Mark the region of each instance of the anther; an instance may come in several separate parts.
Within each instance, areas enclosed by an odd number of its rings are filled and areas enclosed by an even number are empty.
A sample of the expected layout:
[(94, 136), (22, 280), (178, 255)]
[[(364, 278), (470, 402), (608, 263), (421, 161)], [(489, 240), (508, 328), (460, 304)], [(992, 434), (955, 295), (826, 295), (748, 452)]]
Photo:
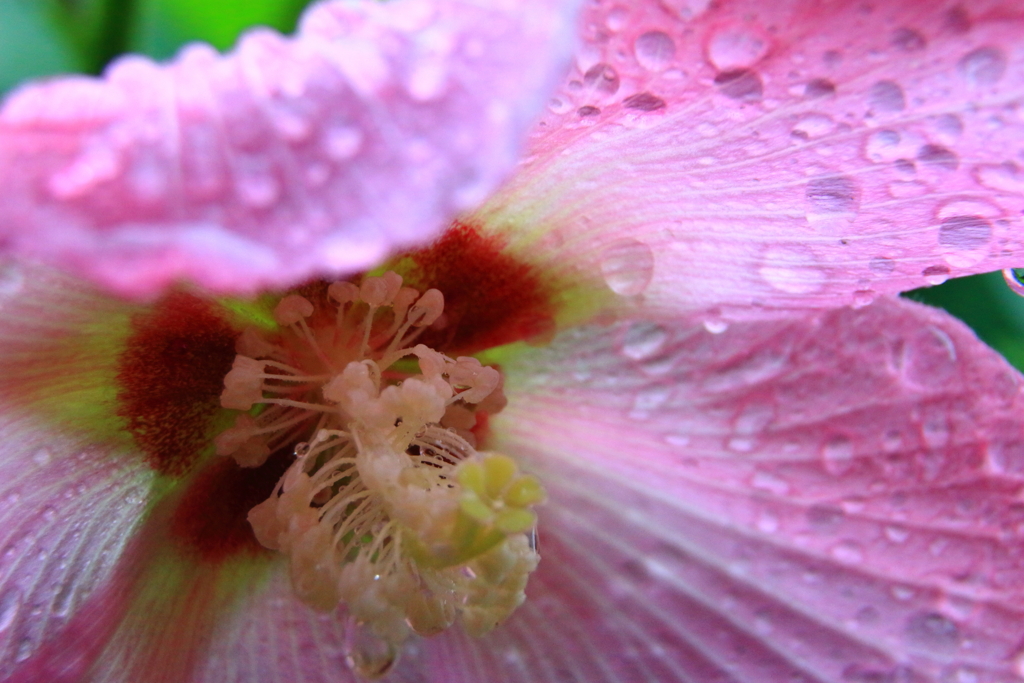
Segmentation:
[[(499, 412), (505, 403), (500, 372), (470, 357), (450, 358), (413, 340), (442, 317), (445, 297), (435, 288), (420, 294), (393, 272), (364, 277), (360, 285), (338, 281), (327, 288), (328, 298), (337, 305), (336, 316), (315, 316), (315, 305), (298, 294), (284, 297), (272, 312), (282, 330), (269, 338), (255, 329), (242, 333), (234, 366), (225, 379), (222, 406), (247, 411), (262, 404), (263, 412), (239, 415), (234, 425), (215, 438), (216, 451), (247, 467), (260, 466), (271, 452), (293, 443), (295, 459), (269, 498), (251, 510), (248, 517), (261, 544), (289, 556), (293, 588), (303, 602), (326, 611), (343, 602), (366, 643), (377, 643), (388, 658), (352, 657), (353, 666), (366, 675), (386, 671), (410, 632), (430, 636), (460, 621), (469, 633), (482, 634), (507, 617), (523, 601), (525, 582), (539, 560), (528, 539), (537, 520), (532, 508), (544, 499), (543, 488), (506, 456), (477, 452), (474, 432), (481, 416)], [(333, 329), (316, 327), (329, 320)]]

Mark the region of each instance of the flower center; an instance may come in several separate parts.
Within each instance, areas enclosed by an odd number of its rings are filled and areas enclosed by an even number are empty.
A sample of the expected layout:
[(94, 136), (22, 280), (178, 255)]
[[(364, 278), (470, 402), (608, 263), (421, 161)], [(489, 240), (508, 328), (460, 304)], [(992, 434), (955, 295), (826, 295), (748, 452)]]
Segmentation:
[(323, 611), (345, 604), (352, 632), (349, 662), (363, 676), (383, 675), (391, 666), (409, 634), (433, 635), (458, 622), (471, 634), (483, 634), (508, 617), (524, 599), (525, 584), (539, 559), (531, 539), (537, 518), (531, 508), (545, 497), (538, 480), (521, 474), (508, 456), (477, 452), (473, 427), (505, 405), (500, 372), (470, 357), (451, 358), (414, 341), (445, 312), (440, 290), (419, 291), (402, 285), (402, 277), (390, 272), (354, 283), (334, 282), (321, 297), (284, 296), (273, 311), (281, 331), (271, 334), (248, 328), (239, 339), (233, 367), (224, 380), (223, 407), (245, 411), (214, 441), (219, 455), (231, 456), (243, 467), (260, 467), (272, 452), (295, 443), (295, 458), (269, 498), (250, 510), (248, 518), (260, 543), (289, 556), (293, 589), (304, 602)]

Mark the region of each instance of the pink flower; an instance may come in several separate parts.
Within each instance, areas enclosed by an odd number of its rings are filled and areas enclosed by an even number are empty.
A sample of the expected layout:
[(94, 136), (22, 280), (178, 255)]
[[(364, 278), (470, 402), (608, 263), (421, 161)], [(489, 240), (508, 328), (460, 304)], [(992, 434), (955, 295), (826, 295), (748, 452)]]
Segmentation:
[[(699, 0), (588, 3), (573, 70), (533, 132), (512, 178), (406, 269), (443, 292), (454, 322), (443, 342), (500, 363), (510, 404), (490, 421), (491, 442), (544, 482), (549, 501), (540, 511), (541, 561), (519, 610), (493, 633), (476, 640), (456, 629), (409, 645), (393, 680), (498, 681), (1005, 682), (1024, 678), (1024, 418), (1020, 375), (949, 316), (891, 295), (945, 277), (1010, 267), (1021, 250), (1024, 201), (1024, 11), (1015, 3), (703, 2)], [(12, 249), (134, 295), (150, 295), (182, 276), (224, 293), (290, 285), (323, 271), (357, 271), (430, 238), (451, 213), (473, 205), (502, 173), (502, 154), (530, 107), (554, 67), (542, 47), (559, 34), (541, 2), (524, 15), (462, 4), (398, 2), (358, 13), (337, 2), (313, 11), (293, 43), (259, 35), (222, 62), (195, 50), (168, 71), (127, 61), (107, 85), (61, 80), (15, 96), (0, 114), (0, 220)], [(252, 544), (243, 520), (279, 473), (197, 458), (215, 425), (216, 397), (234, 355), (234, 329), (215, 305), (178, 292), (153, 308), (111, 300), (68, 276), (28, 264), (8, 269), (0, 301), (4, 456), (0, 461), (0, 674), (7, 680), (338, 680), (346, 675), (342, 622), (297, 602), (280, 564)], [(353, 129), (327, 135), (335, 101), (345, 102)], [(339, 155), (318, 173), (310, 160), (333, 149)]]

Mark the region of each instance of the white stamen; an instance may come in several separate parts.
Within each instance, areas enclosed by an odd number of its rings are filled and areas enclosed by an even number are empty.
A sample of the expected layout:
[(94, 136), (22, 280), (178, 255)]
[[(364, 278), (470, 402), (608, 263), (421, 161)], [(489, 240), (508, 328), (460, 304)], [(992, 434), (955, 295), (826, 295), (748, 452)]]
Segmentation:
[[(470, 633), (484, 633), (509, 615), (524, 599), (523, 588), (538, 559), (526, 536), (536, 520), (530, 508), (544, 497), (537, 480), (520, 475), (510, 458), (476, 452), (474, 431), (478, 412), (490, 414), (505, 406), (500, 372), (466, 356), (454, 360), (414, 340), (444, 314), (444, 296), (435, 288), (421, 295), (392, 271), (378, 277), (364, 277), (360, 286), (339, 281), (327, 287), (327, 297), (337, 304), (336, 316), (318, 316), (311, 300), (297, 295), (285, 296), (272, 313), (283, 330), (269, 340), (256, 329), (246, 330), (238, 342), (239, 355), (225, 381), (222, 406), (243, 410), (263, 405), (261, 414), (243, 414), (215, 440), (218, 454), (231, 456), (243, 467), (261, 466), (271, 453), (304, 437), (310, 441), (294, 446), (295, 459), (269, 498), (251, 510), (248, 517), (261, 544), (289, 555), (295, 593), (310, 606), (330, 611), (341, 601), (368, 638), (377, 638), (395, 652), (412, 631), (429, 636), (460, 620)], [(322, 329), (325, 318), (337, 326)]]

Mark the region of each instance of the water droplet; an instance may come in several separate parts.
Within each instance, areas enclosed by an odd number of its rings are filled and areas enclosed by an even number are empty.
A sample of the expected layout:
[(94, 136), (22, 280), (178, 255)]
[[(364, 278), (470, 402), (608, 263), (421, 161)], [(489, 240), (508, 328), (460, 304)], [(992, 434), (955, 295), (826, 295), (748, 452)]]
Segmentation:
[(860, 289), (853, 292), (852, 299), (852, 308), (859, 309), (868, 306), (874, 302), (877, 297), (877, 293), (873, 290), (867, 289)]
[(1003, 275), (1005, 280), (1011, 291), (1021, 296), (1024, 296), (1024, 269), (1014, 268), (1008, 268), (1003, 270)]
[(944, 219), (939, 226), (938, 240), (940, 245), (947, 248), (962, 251), (971, 251), (982, 248), (988, 244), (992, 234), (992, 224), (983, 217), (974, 215), (961, 215)]
[(615, 293), (624, 296), (635, 296), (645, 291), (653, 278), (654, 268), (654, 254), (649, 245), (636, 240), (629, 239), (616, 242), (605, 249), (601, 257), (600, 268), (606, 284)]
[(852, 541), (843, 541), (835, 545), (831, 550), (831, 555), (837, 560), (846, 564), (858, 564), (863, 562), (864, 556), (863, 548), (857, 543)]
[(287, 141), (295, 143), (306, 141), (312, 132), (313, 128), (311, 120), (292, 108), (285, 106), (273, 107), (268, 113), (271, 123), (276, 131)]
[(347, 664), (357, 675), (369, 678), (378, 678), (390, 671), (398, 659), (399, 651), (395, 644), (378, 637), (368, 628), (350, 621), (346, 628), (346, 638), (345, 647)]
[(41, 511), (41, 518), (45, 521), (50, 522), (54, 521), (57, 517), (57, 511), (54, 507), (50, 506), (45, 506)]
[(944, 331), (932, 325), (916, 332), (908, 339), (904, 341), (897, 364), (902, 371), (902, 378), (909, 385), (916, 388), (932, 388), (945, 386), (956, 371), (957, 350), (952, 338)]
[(958, 68), (963, 77), (972, 85), (980, 87), (993, 85), (999, 81), (1005, 73), (1007, 66), (1007, 59), (1005, 54), (1001, 49), (990, 46), (984, 46), (976, 49), (966, 54), (958, 63)]
[(671, 398), (675, 391), (674, 385), (656, 385), (640, 389), (634, 398), (633, 405), (628, 417), (635, 419), (650, 419), (652, 412), (664, 406)]
[(352, 158), (360, 149), (363, 139), (363, 133), (357, 127), (340, 125), (329, 128), (325, 135), (325, 150), (330, 157), (337, 161), (343, 161)]
[(952, 171), (957, 169), (959, 165), (959, 160), (956, 154), (941, 145), (931, 144), (926, 144), (920, 148), (917, 154), (917, 159), (923, 163), (936, 168), (944, 170)]
[(49, 191), (56, 199), (63, 200), (78, 198), (93, 190), (101, 184), (117, 177), (122, 172), (122, 162), (110, 145), (101, 143), (87, 149), (67, 166), (50, 177), (48, 184)]
[(647, 92), (641, 92), (628, 97), (623, 100), (623, 106), (626, 108), (646, 112), (656, 111), (665, 108), (666, 104), (664, 100)]
[(35, 452), (35, 453), (32, 457), (33, 462), (38, 466), (44, 466), (48, 464), (52, 461), (52, 454), (47, 448), (42, 448)]
[(15, 661), (19, 663), (27, 660), (31, 655), (35, 648), (35, 643), (30, 638), (26, 637), (20, 640), (15, 655)]
[(779, 520), (777, 516), (767, 511), (762, 511), (757, 520), (756, 525), (759, 530), (765, 533), (773, 533), (779, 529)]
[(875, 83), (869, 90), (869, 103), (876, 112), (891, 113), (898, 112), (904, 109), (906, 104), (904, 92), (901, 86), (893, 80), (884, 80)]
[(728, 322), (719, 318), (710, 318), (703, 321), (703, 325), (707, 332), (717, 335), (723, 333), (728, 330), (729, 326)]
[(869, 269), (874, 273), (880, 275), (890, 275), (895, 269), (895, 262), (891, 258), (880, 256), (872, 257), (869, 263)]
[(1001, 164), (983, 165), (977, 167), (974, 172), (975, 178), (979, 183), (993, 190), (1015, 193), (1024, 193), (1024, 175), (1018, 165), (1012, 162), (1006, 162)]
[(808, 213), (808, 218), (839, 214), (856, 214), (860, 205), (860, 189), (854, 180), (845, 176), (830, 176), (810, 180), (806, 190), (806, 198), (809, 206)]
[(607, 28), (615, 32), (622, 30), (627, 24), (629, 15), (628, 11), (625, 7), (617, 6), (610, 10), (605, 20)]
[(821, 114), (810, 114), (800, 119), (794, 126), (791, 134), (795, 137), (806, 140), (818, 138), (828, 134), (833, 130), (835, 125), (833, 120), (828, 116)]
[(137, 152), (136, 157), (127, 169), (126, 182), (138, 200), (144, 203), (156, 202), (164, 196), (168, 188), (169, 182), (166, 162), (156, 154), (148, 152)]
[(56, 616), (65, 617), (71, 612), (74, 605), (75, 590), (74, 589), (74, 583), (68, 582), (63, 585), (54, 600), (53, 607), (53, 612)]
[(598, 63), (588, 69), (584, 75), (584, 84), (594, 92), (603, 96), (610, 96), (616, 93), (620, 84), (620, 78), (616, 70), (610, 65), (603, 63)]
[(921, 33), (916, 30), (906, 27), (902, 27), (894, 31), (891, 38), (891, 44), (896, 48), (905, 52), (915, 52), (924, 49), (927, 45), (927, 40)]
[(691, 440), (688, 435), (675, 433), (670, 433), (663, 437), (665, 442), (670, 445), (676, 447), (683, 447), (688, 446)]
[(600, 114), (601, 110), (597, 107), (589, 105), (584, 105), (577, 110), (577, 115), (583, 118), (596, 116)]
[(634, 46), (634, 52), (638, 63), (644, 68), (650, 71), (659, 72), (667, 69), (676, 53), (676, 45), (670, 36), (661, 31), (649, 31), (640, 35), (636, 40)]
[(748, 69), (738, 69), (721, 72), (715, 77), (714, 82), (722, 94), (730, 98), (743, 102), (756, 102), (761, 100), (763, 96), (763, 83), (758, 73)]
[(23, 269), (15, 262), (11, 261), (9, 262), (0, 262), (0, 296), (12, 296), (19, 293), (23, 289), (25, 280)]
[(668, 332), (660, 325), (648, 322), (635, 322), (627, 329), (622, 344), (622, 354), (634, 360), (643, 360), (651, 357), (658, 353), (664, 346), (669, 336)]
[(909, 538), (910, 532), (905, 528), (888, 524), (883, 530), (884, 535), (893, 543), (902, 544)]
[(739, 434), (750, 435), (761, 432), (770, 425), (775, 418), (775, 407), (769, 404), (759, 403), (752, 403), (744, 408), (736, 417), (733, 422), (733, 430)]
[(707, 55), (710, 62), (720, 71), (726, 71), (750, 68), (762, 59), (768, 51), (769, 43), (763, 36), (742, 28), (729, 28), (717, 31), (710, 39), (707, 46)]
[(836, 87), (833, 82), (827, 79), (820, 78), (813, 79), (807, 83), (804, 89), (804, 95), (809, 98), (820, 98), (834, 95), (836, 91)]
[(712, 0), (659, 0), (659, 4), (679, 18), (685, 21), (689, 21), (703, 14), (708, 8)]
[(935, 612), (923, 612), (912, 616), (907, 620), (904, 632), (908, 641), (917, 646), (936, 652), (949, 652), (959, 648), (961, 636), (959, 627), (945, 616)]
[(249, 169), (244, 169), (239, 171), (235, 181), (236, 192), (243, 203), (254, 208), (261, 209), (270, 207), (277, 201), (280, 191), (280, 187), (277, 181), (271, 173)]
[(780, 291), (792, 294), (809, 294), (820, 290), (825, 285), (826, 275), (817, 265), (817, 261), (812, 252), (806, 247), (798, 245), (783, 247), (772, 247), (765, 254), (759, 273), (769, 285)]
[(944, 447), (949, 442), (950, 436), (949, 426), (945, 418), (941, 414), (930, 418), (924, 421), (921, 426), (921, 433), (924, 443), (930, 448), (936, 449)]
[(548, 109), (553, 113), (560, 115), (567, 113), (573, 108), (572, 102), (567, 99), (560, 97), (552, 97), (548, 103)]
[(0, 597), (0, 633), (10, 628), (16, 618), (21, 605), (22, 597), (20, 590), (13, 588), (8, 588)]
[(834, 475), (840, 475), (848, 471), (853, 464), (854, 448), (852, 441), (846, 436), (838, 435), (829, 439), (822, 447), (821, 454), (823, 465), (826, 471)]
[(448, 60), (437, 56), (412, 60), (406, 84), (406, 88), (413, 99), (422, 102), (427, 102), (441, 97), (446, 91), (449, 77), (448, 66)]
[(726, 447), (733, 452), (742, 453), (748, 453), (755, 449), (756, 443), (755, 439), (748, 437), (735, 436), (728, 439), (726, 443)]
[(963, 134), (964, 126), (960, 117), (953, 114), (944, 114), (936, 117), (933, 121), (934, 128), (939, 135), (948, 141), (954, 141)]
[(790, 489), (790, 484), (786, 481), (775, 475), (761, 471), (757, 471), (751, 478), (750, 485), (756, 489), (768, 491), (779, 496), (783, 496), (789, 493)]
[(939, 265), (934, 266), (930, 266), (922, 270), (922, 275), (927, 283), (934, 286), (942, 284), (949, 279), (950, 271), (947, 266)]
[(892, 596), (901, 602), (905, 602), (919, 594), (915, 590), (908, 586), (902, 586), (896, 585), (889, 589)]

